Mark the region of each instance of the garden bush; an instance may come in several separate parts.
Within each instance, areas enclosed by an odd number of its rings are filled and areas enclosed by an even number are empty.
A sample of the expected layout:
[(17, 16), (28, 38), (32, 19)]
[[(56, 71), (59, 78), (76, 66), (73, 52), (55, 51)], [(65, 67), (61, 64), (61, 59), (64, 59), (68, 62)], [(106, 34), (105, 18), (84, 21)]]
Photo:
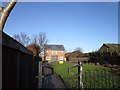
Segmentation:
[(89, 59), (90, 57), (89, 64), (90, 62), (95, 63), (106, 64), (110, 64), (110, 59), (109, 61), (108, 57), (111, 58), (109, 57), (114, 57), (118, 56), (118, 52), (114, 51), (115, 52), (106, 52), (102, 51), (104, 52), (97, 51), (99, 52), (95, 52), (89, 53)]

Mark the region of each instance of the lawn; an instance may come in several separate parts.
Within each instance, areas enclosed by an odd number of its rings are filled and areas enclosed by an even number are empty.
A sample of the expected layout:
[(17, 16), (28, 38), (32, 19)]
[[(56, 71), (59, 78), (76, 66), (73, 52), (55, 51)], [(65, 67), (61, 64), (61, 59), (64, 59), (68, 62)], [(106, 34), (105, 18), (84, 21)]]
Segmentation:
[[(120, 87), (120, 77), (115, 75), (114, 73), (110, 73), (114, 70), (111, 71), (111, 69), (105, 67), (93, 65), (87, 64), (83, 64), (83, 80), (84, 88), (109, 88)], [(66, 63), (62, 64), (54, 63), (50, 63), (49, 65), (54, 68), (55, 72), (60, 75), (61, 75), (61, 76), (64, 80), (66, 84), (67, 84), (72, 88), (77, 88), (78, 84), (78, 78), (79, 77), (68, 74), (68, 67), (72, 66), (78, 63)], [(72, 72), (77, 73), (77, 67), (71, 70)], [(106, 70), (103, 70), (104, 69)]]

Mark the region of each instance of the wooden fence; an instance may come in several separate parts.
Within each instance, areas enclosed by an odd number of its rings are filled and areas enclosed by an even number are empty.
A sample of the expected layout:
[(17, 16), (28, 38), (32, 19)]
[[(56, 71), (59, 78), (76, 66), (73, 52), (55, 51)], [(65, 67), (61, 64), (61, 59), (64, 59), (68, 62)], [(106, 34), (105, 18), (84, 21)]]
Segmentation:
[(38, 74), (38, 62), (39, 62), (34, 56), (33, 52), (32, 52), (27, 49), (22, 45), (11, 37), (3, 32), (0, 31), (0, 34), (2, 34), (2, 87), (3, 89), (8, 88), (34, 88), (34, 82), (35, 78)]

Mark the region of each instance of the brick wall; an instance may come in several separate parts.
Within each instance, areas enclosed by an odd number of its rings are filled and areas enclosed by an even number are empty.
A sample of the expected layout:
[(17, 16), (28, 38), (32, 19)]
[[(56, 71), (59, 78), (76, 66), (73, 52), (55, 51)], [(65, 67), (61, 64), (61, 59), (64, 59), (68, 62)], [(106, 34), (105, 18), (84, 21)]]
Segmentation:
[(44, 57), (45, 55), (44, 60), (46, 60), (46, 56), (50, 56), (50, 60), (48, 61), (52, 61), (52, 56), (58, 56), (58, 60), (60, 60), (60, 56), (63, 56), (63, 61), (65, 57), (64, 54), (65, 56), (65, 51), (63, 50), (45, 50), (44, 53)]

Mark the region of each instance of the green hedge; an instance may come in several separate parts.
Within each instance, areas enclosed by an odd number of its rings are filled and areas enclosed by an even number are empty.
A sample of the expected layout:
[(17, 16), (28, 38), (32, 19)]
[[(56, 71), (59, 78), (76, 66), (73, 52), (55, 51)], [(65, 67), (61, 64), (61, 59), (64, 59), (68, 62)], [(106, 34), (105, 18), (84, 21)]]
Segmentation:
[(110, 64), (110, 60), (109, 62), (108, 57), (114, 57), (118, 56), (118, 52), (114, 51), (115, 52), (106, 52), (102, 51), (104, 52), (95, 52), (89, 53), (89, 58), (90, 58), (89, 62), (95, 63), (106, 64)]

